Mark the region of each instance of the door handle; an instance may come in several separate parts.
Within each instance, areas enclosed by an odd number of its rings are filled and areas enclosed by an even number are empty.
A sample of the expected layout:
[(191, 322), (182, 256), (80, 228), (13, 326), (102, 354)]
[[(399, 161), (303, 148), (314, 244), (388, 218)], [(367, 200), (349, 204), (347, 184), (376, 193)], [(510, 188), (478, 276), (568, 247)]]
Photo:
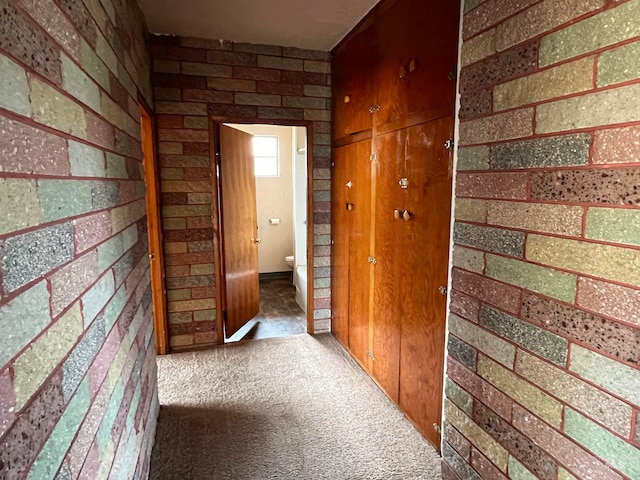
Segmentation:
[(257, 237), (259, 238), (252, 238), (251, 241), (256, 244), (261, 244), (261, 238)]

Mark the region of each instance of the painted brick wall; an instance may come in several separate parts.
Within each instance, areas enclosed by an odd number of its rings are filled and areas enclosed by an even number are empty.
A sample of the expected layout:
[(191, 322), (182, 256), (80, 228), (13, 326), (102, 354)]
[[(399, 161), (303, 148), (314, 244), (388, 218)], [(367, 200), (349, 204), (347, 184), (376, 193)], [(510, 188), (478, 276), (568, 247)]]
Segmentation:
[(139, 90), (149, 100), (151, 93), (146, 31), (135, 0), (0, 0), (0, 479), (145, 478), (157, 419), (156, 371), (148, 267), (145, 210), (137, 99)]
[(570, 0), (467, 1), (464, 18), (461, 80), (460, 143), (457, 172), (451, 307), (449, 329), (444, 438), (444, 479), (640, 479), (640, 435), (637, 416), (640, 408), (640, 193), (640, 1)]
[(208, 115), (280, 123), (305, 120), (313, 122), (314, 199), (313, 212), (315, 269), (315, 297), (312, 303), (316, 334), (330, 330), (330, 110), (330, 70), (329, 53), (266, 45), (252, 45), (205, 39), (156, 36), (152, 38), (153, 82), (156, 104), (162, 185), (163, 223), (165, 244), (170, 343), (174, 349), (210, 344), (216, 342), (216, 322), (211, 207), (211, 187)]

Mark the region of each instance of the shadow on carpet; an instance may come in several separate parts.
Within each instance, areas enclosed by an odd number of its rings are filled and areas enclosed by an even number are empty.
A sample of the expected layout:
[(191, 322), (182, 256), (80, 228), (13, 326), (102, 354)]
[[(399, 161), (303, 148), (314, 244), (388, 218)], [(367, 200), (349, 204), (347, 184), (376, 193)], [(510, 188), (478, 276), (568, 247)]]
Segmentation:
[(440, 479), (440, 458), (396, 407), (350, 357), (332, 336), (298, 336), (251, 341), (205, 351), (170, 355), (158, 359), (159, 397), (162, 406), (152, 458), (150, 478), (154, 480), (197, 480), (214, 479), (251, 480), (276, 479), (387, 480)]

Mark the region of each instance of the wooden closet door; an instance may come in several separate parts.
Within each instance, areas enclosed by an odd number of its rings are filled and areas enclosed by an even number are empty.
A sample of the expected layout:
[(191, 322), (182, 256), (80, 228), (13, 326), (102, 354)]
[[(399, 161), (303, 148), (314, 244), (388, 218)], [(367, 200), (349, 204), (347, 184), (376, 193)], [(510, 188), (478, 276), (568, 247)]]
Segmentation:
[(331, 271), (332, 295), (331, 305), (332, 309), (332, 332), (343, 345), (348, 348), (349, 342), (348, 332), (349, 326), (348, 310), (349, 304), (349, 218), (346, 205), (349, 201), (349, 189), (345, 186), (348, 180), (347, 146), (333, 149), (332, 220), (332, 267)]
[(457, 50), (460, 2), (443, 1), (439, 2), (426, 2), (422, 0), (412, 0), (412, 22), (410, 30), (411, 39), (410, 58), (416, 62), (417, 68), (407, 76), (409, 104), (409, 115), (436, 109), (441, 110), (446, 110), (446, 115), (452, 114), (455, 107)]
[(377, 25), (378, 67), (378, 102), (381, 107), (376, 120), (379, 125), (406, 117), (408, 112), (408, 74), (410, 50), (410, 38), (407, 32), (411, 24), (411, 0), (397, 0), (381, 5)]
[(402, 293), (400, 312), (402, 327), (400, 353), (400, 406), (431, 443), (439, 449), (440, 435), (434, 430), (433, 425), (440, 425), (444, 363), (446, 298), (440, 293), (439, 288), (447, 285), (452, 179), (452, 150), (447, 150), (443, 145), (453, 134), (453, 117), (449, 117), (407, 129), (405, 149), (407, 176), (409, 181), (407, 209), (412, 213), (411, 219), (403, 224), (403, 269), (407, 274), (399, 277)]
[(375, 27), (372, 20), (368, 20), (360, 28), (359, 32), (338, 47), (334, 54), (332, 83), (336, 85), (333, 93), (334, 129), (334, 138), (338, 139), (372, 128), (372, 116), (368, 109), (376, 103), (376, 68)]
[(398, 184), (404, 173), (404, 153), (405, 131), (397, 131), (376, 137), (379, 159), (374, 166), (376, 174), (375, 217), (375, 256), (377, 263), (374, 268), (374, 294), (372, 320), (373, 335), (372, 352), (375, 358), (372, 369), (373, 376), (393, 401), (398, 403), (399, 381), (399, 366), (401, 326), (399, 314), (399, 303), (404, 295), (400, 287), (399, 278), (408, 274), (402, 267), (401, 261), (403, 254), (402, 238), (402, 220), (394, 218), (394, 209), (403, 209), (406, 193)]
[(369, 362), (367, 354), (369, 347), (370, 305), (370, 294), (372, 266), (367, 260), (370, 256), (371, 232), (371, 141), (367, 140), (346, 146), (349, 166), (348, 173), (350, 186), (349, 193), (351, 199), (352, 209), (347, 211), (350, 227), (349, 250), (349, 347), (351, 351), (362, 364), (369, 368)]

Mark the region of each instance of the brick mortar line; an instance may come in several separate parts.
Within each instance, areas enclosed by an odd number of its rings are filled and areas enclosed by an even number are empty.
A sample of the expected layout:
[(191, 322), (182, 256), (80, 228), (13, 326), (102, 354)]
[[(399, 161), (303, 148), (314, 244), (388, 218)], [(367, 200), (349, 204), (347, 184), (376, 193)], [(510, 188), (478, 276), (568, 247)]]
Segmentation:
[[(542, 204), (564, 206), (580, 206), (594, 208), (609, 208), (623, 210), (631, 210), (640, 208), (640, 205), (624, 205), (609, 203), (572, 202), (558, 200), (549, 204), (548, 200), (532, 198), (530, 199), (513, 199), (502, 197), (489, 197), (467, 196), (461, 196), (456, 199), (465, 200), (494, 201), (498, 202), (521, 203)], [(465, 220), (455, 220), (457, 221), (470, 222)], [(555, 173), (555, 171), (544, 172), (547, 173)], [(640, 165), (638, 167), (640, 170)]]
[[(462, 40), (465, 42), (476, 37), (477, 36), (499, 26), (512, 18), (517, 16), (523, 12), (543, 2), (543, 0), (537, 0), (526, 6), (521, 8), (509, 15), (489, 25), (485, 25), (483, 29), (476, 31), (472, 35), (464, 36), (464, 25), (462, 31), (463, 35)], [(477, 13), (483, 6), (485, 7), (490, 3), (492, 3), (494, 7), (499, 5), (501, 2), (489, 0), (481, 3), (472, 9), (466, 12), (462, 11), (461, 13), (463, 17), (463, 24), (465, 25), (471, 20), (471, 12)], [(486, 10), (492, 10), (491, 8)]]

